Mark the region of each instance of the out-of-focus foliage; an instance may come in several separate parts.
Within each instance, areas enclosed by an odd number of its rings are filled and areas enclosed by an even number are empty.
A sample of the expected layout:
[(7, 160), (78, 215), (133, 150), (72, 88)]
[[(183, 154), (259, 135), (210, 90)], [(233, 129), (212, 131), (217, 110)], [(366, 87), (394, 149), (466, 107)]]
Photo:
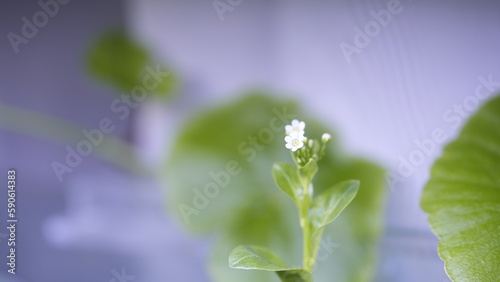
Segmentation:
[[(152, 60), (147, 50), (132, 38), (124, 30), (112, 30), (99, 35), (93, 43), (87, 55), (87, 68), (90, 74), (96, 78), (111, 84), (119, 90), (129, 93), (137, 86), (141, 86), (145, 88), (157, 97), (166, 98), (172, 95), (177, 89), (178, 84), (175, 74), (170, 70), (164, 66)], [(169, 72), (168, 76), (156, 81), (158, 83), (151, 89), (147, 89), (143, 78), (158, 67), (163, 72)]]
[[(289, 151), (284, 148), (285, 125), (295, 118), (307, 121), (306, 134), (312, 137), (320, 137), (322, 133), (331, 131), (304, 114), (295, 102), (275, 99), (259, 94), (253, 94), (234, 102), (200, 114), (187, 122), (171, 151), (171, 156), (164, 173), (167, 183), (169, 206), (187, 228), (199, 234), (215, 234), (216, 241), (209, 267), (213, 281), (230, 282), (279, 281), (273, 272), (241, 271), (228, 268), (227, 259), (230, 251), (238, 245), (260, 245), (272, 250), (291, 268), (301, 268), (302, 237), (296, 209), (293, 203), (276, 188), (271, 172), (273, 164), (278, 161), (292, 162)], [(317, 266), (314, 272), (316, 282), (338, 281), (370, 281), (373, 276), (376, 259), (377, 244), (382, 226), (382, 217), (385, 194), (384, 170), (370, 162), (341, 154), (336, 141), (332, 140), (325, 156), (319, 163), (320, 168), (315, 179), (316, 194), (320, 195), (324, 189), (344, 180), (359, 179), (361, 184), (356, 197), (340, 216), (325, 230), (323, 242), (320, 246)]]
[(428, 220), (434, 232), (439, 238), (439, 255), (445, 262), (446, 271), (453, 281), (500, 281), (500, 96), (489, 102), (472, 117), (465, 126), (456, 140), (447, 145), (442, 155), (435, 163), (432, 168), (431, 177), (424, 190), (421, 201), (421, 205), (425, 212), (429, 214)]

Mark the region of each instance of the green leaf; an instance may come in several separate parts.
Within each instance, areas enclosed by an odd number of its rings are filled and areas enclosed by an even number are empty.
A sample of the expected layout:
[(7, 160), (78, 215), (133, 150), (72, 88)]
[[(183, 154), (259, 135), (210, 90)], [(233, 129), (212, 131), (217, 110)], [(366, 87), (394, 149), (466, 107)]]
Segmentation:
[(309, 188), (307, 187), (311, 182), (312, 184), (313, 179), (316, 174), (318, 170), (318, 166), (316, 162), (317, 161), (311, 160), (303, 167), (299, 169), (299, 173), (302, 187)]
[(263, 247), (257, 246), (238, 246), (233, 250), (229, 256), (229, 266), (233, 268), (249, 270), (254, 270), (275, 271), (281, 279), (284, 282), (288, 281), (303, 282), (311, 281), (311, 274), (305, 270), (301, 269), (290, 268), (286, 266), (282, 259), (271, 251)]
[(302, 188), (297, 169), (294, 165), (286, 163), (275, 163), (273, 166), (272, 172), (276, 185), (287, 195), (296, 203), (299, 198), (303, 196), (303, 188)]
[[(123, 30), (114, 29), (103, 33), (97, 37), (91, 46), (86, 57), (87, 69), (90, 74), (96, 78), (111, 84), (120, 91), (130, 92), (137, 86), (152, 87), (152, 89), (146, 89), (158, 97), (167, 98), (177, 90), (177, 79), (175, 74), (168, 70), (169, 75), (164, 77), (155, 84), (151, 82), (150, 86), (145, 86), (144, 77), (148, 75), (147, 67), (155, 70), (158, 63), (151, 59), (148, 51), (131, 37)], [(167, 72), (166, 68), (162, 65), (161, 72)]]
[(312, 233), (310, 238), (311, 242), (311, 256), (316, 257), (320, 246), (324, 231), (324, 228), (336, 218), (351, 202), (355, 197), (358, 191), (359, 181), (355, 180), (349, 180), (337, 184), (325, 191), (315, 198), (310, 212), (311, 216)]
[(311, 210), (311, 216), (312, 214), (311, 222), (315, 231), (324, 227), (335, 219), (347, 206), (354, 198), (358, 192), (359, 182), (358, 180), (351, 180), (336, 184), (315, 198)]
[(229, 266), (233, 268), (246, 269), (254, 269), (271, 271), (275, 271), (290, 270), (281, 259), (275, 254), (269, 250), (263, 247), (257, 246), (238, 246), (233, 250), (229, 256)]
[[(335, 277), (335, 281), (365, 282), (374, 280), (374, 267), (377, 261), (377, 254), (379, 239), (383, 229), (384, 208), (385, 204), (386, 186), (385, 171), (379, 166), (362, 159), (341, 159), (342, 163), (333, 163), (334, 159), (330, 157), (320, 160), (321, 169), (318, 173), (315, 188), (328, 187), (333, 183), (338, 183), (352, 179), (358, 179), (361, 184), (355, 197), (346, 209), (331, 223), (320, 232), (324, 231), (323, 240), (319, 249), (317, 266), (314, 273), (316, 282), (331, 282), (331, 277)], [(317, 277), (323, 278), (323, 280), (317, 279)]]
[(147, 51), (135, 42), (122, 30), (111, 30), (100, 35), (92, 45), (88, 55), (88, 68), (91, 74), (96, 77), (111, 83), (120, 90), (130, 91), (134, 86), (143, 84), (140, 80), (140, 73), (149, 61), (149, 57)]
[(490, 101), (476, 113), (472, 116), (456, 139), (445, 147), (442, 155), (433, 165), (430, 178), (424, 189), (421, 200), (421, 206), (428, 215), (428, 221), (433, 231), (439, 238), (439, 256), (444, 260), (447, 273), (453, 281), (500, 281), (500, 125), (500, 97), (496, 97)]
[(233, 268), (244, 269), (248, 270), (251, 269), (271, 271), (277, 271), (290, 270), (281, 259), (275, 254), (269, 250), (263, 247), (257, 246), (242, 246), (244, 245), (236, 247), (229, 256), (229, 266)]

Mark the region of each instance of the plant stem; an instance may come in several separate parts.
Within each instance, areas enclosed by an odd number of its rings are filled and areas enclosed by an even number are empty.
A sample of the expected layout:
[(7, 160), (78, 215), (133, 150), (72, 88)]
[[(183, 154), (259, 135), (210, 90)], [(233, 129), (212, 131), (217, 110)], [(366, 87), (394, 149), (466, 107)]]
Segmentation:
[(303, 231), (303, 265), (304, 269), (310, 272), (311, 272), (311, 262), (310, 253), (311, 255), (310, 246), (310, 241), (309, 243), (310, 234), (309, 221), (306, 216), (302, 218), (306, 218), (304, 227), (303, 225), (302, 227)]
[[(311, 248), (311, 226), (309, 216), (309, 211), (312, 198), (313, 195), (309, 193), (309, 186), (313, 184), (309, 181), (306, 183), (301, 179), (300, 182), (304, 186), (302, 187), (303, 197), (298, 200), (300, 220), (300, 225), (302, 229), (303, 237), (303, 269), (311, 273), (314, 265), (315, 259), (312, 255)], [(300, 171), (302, 167), (298, 158), (297, 155), (292, 152), (291, 155), (297, 166), (299, 179), (302, 178)], [(312, 282), (312, 274), (309, 281)]]
[(300, 223), (303, 233), (303, 268), (311, 273), (312, 270), (312, 263), (313, 259), (311, 257), (310, 234), (309, 209), (311, 199), (307, 187), (303, 187), (304, 197), (300, 205)]

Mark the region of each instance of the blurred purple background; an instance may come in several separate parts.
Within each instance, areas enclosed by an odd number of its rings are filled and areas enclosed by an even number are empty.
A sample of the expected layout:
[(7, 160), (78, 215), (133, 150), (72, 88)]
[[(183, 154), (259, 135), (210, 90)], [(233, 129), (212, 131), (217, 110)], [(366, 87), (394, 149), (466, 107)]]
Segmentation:
[[(245, 0), (219, 15), (209, 0), (73, 1), (61, 6), (59, 12), (15, 53), (7, 35), (11, 32), (20, 34), (24, 17), (31, 18), (40, 8), (36, 1), (7, 1), (0, 3), (0, 104), (49, 115), (78, 124), (83, 128), (95, 128), (101, 119), (109, 114), (109, 106), (116, 91), (93, 81), (84, 71), (84, 55), (92, 41), (99, 32), (113, 26), (123, 26), (160, 60), (172, 65), (182, 79), (183, 87), (175, 106), (150, 103), (138, 117), (134, 128), (138, 138), (136, 151), (144, 163), (154, 167), (165, 152), (185, 117), (209, 104), (217, 104), (251, 87), (258, 87), (296, 98), (325, 122), (334, 125), (349, 152), (369, 157), (384, 164), (397, 180), (391, 183), (386, 215), (387, 223), (381, 246), (377, 281), (448, 281), (435, 250), (437, 243), (419, 206), (419, 197), (430, 167), (444, 145), (458, 132), (463, 120), (485, 100), (473, 97), (477, 91), (486, 96), (500, 89), (500, 3), (496, 1), (432, 1), (428, 0), (374, 1), (275, 1)], [(66, 157), (65, 145), (7, 129), (8, 117), (0, 110), (0, 176), (12, 167), (18, 171), (18, 275), (7, 275), (4, 260), (7, 252), (4, 237), (0, 237), (0, 280), (25, 282), (94, 281), (113, 281), (115, 271), (135, 276), (135, 281), (209, 281), (205, 263), (209, 242), (193, 238), (172, 222), (164, 207), (163, 196), (159, 184), (149, 179), (134, 176), (91, 155), (60, 184), (50, 164)], [(382, 27), (374, 17), (390, 6), (396, 10)], [(130, 120), (117, 122), (116, 135), (123, 135)], [(446, 137), (438, 142), (432, 141), (435, 130), (441, 130)], [(364, 36), (364, 44), (355, 44), (360, 38), (358, 28), (372, 34)], [(7, 193), (0, 193), (0, 203), (6, 203)], [(5, 219), (7, 213), (1, 204), (0, 216)], [(353, 53), (346, 55), (346, 43)]]

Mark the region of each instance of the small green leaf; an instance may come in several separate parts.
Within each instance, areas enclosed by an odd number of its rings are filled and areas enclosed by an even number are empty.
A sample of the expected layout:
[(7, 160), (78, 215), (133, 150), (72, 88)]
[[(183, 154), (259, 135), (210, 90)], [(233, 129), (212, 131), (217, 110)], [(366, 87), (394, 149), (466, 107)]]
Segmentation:
[(442, 155), (433, 165), (430, 179), (424, 189), (421, 200), (421, 207), (428, 215), (428, 221), (433, 231), (439, 238), (439, 255), (445, 262), (446, 272), (453, 281), (500, 281), (500, 103), (500, 97), (496, 97), (489, 102), (475, 114), (471, 118), (462, 130), (458, 138), (445, 147)]
[(303, 196), (303, 191), (299, 177), (298, 172), (296, 167), (290, 164), (286, 163), (274, 163), (272, 172), (276, 185), (296, 203), (299, 198)]
[(301, 269), (290, 268), (286, 266), (282, 259), (266, 248), (258, 246), (238, 246), (233, 250), (229, 256), (229, 266), (232, 268), (252, 270), (275, 271), (283, 282), (308, 282), (312, 281), (312, 276), (308, 271)]
[(317, 161), (311, 160), (303, 167), (299, 169), (300, 180), (301, 182), (302, 187), (307, 188), (312, 182), (312, 181), (318, 170), (318, 166), (316, 162)]
[(357, 193), (359, 185), (359, 180), (349, 180), (337, 184), (325, 191), (317, 197), (315, 198), (311, 209), (312, 219), (312, 224), (315, 231), (316, 231), (324, 227), (335, 219), (347, 206), (354, 198)]
[(275, 254), (269, 250), (263, 247), (257, 246), (238, 246), (233, 250), (229, 256), (229, 265), (231, 268), (246, 269), (246, 270), (253, 269), (269, 271), (279, 271), (290, 270), (281, 259)]

